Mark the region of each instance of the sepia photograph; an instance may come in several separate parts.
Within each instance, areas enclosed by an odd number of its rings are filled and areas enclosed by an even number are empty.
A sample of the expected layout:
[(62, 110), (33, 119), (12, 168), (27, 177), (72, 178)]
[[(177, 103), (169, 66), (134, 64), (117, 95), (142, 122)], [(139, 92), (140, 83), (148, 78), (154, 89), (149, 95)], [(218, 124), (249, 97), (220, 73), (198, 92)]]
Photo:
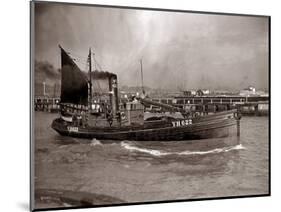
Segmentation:
[(260, 15), (217, 13), (176, 10), (65, 3), (32, 1), (30, 5), (31, 21), (31, 194), (31, 209), (36, 210), (77, 208), (217, 199), (266, 196), (270, 194), (270, 16)]

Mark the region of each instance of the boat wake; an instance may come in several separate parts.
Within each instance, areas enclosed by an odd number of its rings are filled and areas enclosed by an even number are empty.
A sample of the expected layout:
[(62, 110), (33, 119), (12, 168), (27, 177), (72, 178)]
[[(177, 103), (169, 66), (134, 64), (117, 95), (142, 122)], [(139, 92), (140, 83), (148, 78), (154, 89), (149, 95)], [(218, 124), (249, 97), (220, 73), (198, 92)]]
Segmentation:
[(145, 153), (155, 156), (160, 157), (160, 156), (179, 155), (187, 156), (194, 155), (203, 155), (210, 154), (223, 153), (235, 150), (241, 150), (246, 148), (241, 144), (233, 146), (221, 148), (216, 148), (211, 150), (205, 151), (189, 151), (173, 152), (163, 151), (152, 149), (150, 149), (138, 147), (126, 142), (121, 142), (121, 146), (126, 149), (130, 151), (133, 151)]

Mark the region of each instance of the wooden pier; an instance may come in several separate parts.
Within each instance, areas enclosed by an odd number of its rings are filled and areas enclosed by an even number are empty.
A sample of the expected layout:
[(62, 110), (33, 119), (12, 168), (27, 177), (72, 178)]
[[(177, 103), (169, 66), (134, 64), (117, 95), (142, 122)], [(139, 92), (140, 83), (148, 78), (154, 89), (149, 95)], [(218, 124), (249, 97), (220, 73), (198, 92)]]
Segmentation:
[[(247, 115), (254, 115), (258, 116), (263, 115), (268, 115), (269, 109), (269, 96), (252, 96), (248, 97), (244, 96), (179, 96), (181, 97), (165, 98), (153, 98), (152, 100), (156, 102), (173, 105), (181, 108), (186, 110), (190, 110), (194, 112), (203, 113), (217, 112), (221, 111), (230, 110), (234, 108), (238, 108), (242, 114)], [(158, 107), (153, 107), (155, 108), (150, 108), (150, 110), (162, 110)]]
[[(253, 115), (255, 116), (268, 115), (269, 111), (269, 97), (265, 96), (254, 96), (250, 97), (238, 96), (183, 96), (179, 97), (165, 97), (153, 98), (152, 101), (161, 103), (168, 104), (181, 108), (185, 110), (190, 110), (194, 112), (206, 114), (214, 112), (229, 110), (236, 108), (240, 108), (239, 109), (243, 115)], [(58, 112), (60, 108), (60, 98), (56, 96), (56, 98), (44, 96), (37, 96), (34, 100), (35, 107), (35, 111)], [(160, 112), (166, 111), (164, 110), (166, 109), (159, 106), (151, 106), (146, 108), (147, 111)]]
[(60, 98), (56, 97), (55, 98), (53, 97), (42, 96), (38, 96), (34, 98), (34, 107), (35, 111), (55, 112), (58, 112), (60, 108)]

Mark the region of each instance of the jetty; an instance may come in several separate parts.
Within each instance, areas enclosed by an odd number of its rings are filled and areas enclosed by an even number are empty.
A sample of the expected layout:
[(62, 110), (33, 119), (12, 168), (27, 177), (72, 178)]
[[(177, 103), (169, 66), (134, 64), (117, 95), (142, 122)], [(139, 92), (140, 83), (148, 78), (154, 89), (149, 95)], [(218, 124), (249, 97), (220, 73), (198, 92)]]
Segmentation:
[[(221, 111), (230, 110), (234, 108), (239, 108), (240, 112), (244, 115), (259, 116), (268, 115), (269, 111), (269, 96), (250, 96), (250, 97), (235, 95), (221, 96), (192, 96), (162, 97), (152, 98), (153, 101), (160, 104), (147, 106), (146, 111), (158, 112), (162, 112), (166, 110), (166, 107), (162, 107), (160, 103), (168, 105), (175, 106), (184, 110), (190, 110), (194, 112), (201, 113), (208, 113)], [(60, 97), (39, 96), (34, 97), (34, 107), (35, 111), (58, 112), (60, 108)], [(122, 101), (122, 99), (119, 100)]]

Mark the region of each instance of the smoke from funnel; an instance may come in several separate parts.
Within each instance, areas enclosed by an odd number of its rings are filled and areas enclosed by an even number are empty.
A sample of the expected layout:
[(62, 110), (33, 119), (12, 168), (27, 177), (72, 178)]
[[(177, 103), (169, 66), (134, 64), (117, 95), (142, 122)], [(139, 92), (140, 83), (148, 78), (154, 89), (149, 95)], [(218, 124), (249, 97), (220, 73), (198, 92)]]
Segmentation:
[(117, 78), (117, 75), (113, 73), (105, 71), (94, 71), (92, 72), (91, 73), (91, 77), (95, 79), (105, 79), (110, 78), (112, 77)]

